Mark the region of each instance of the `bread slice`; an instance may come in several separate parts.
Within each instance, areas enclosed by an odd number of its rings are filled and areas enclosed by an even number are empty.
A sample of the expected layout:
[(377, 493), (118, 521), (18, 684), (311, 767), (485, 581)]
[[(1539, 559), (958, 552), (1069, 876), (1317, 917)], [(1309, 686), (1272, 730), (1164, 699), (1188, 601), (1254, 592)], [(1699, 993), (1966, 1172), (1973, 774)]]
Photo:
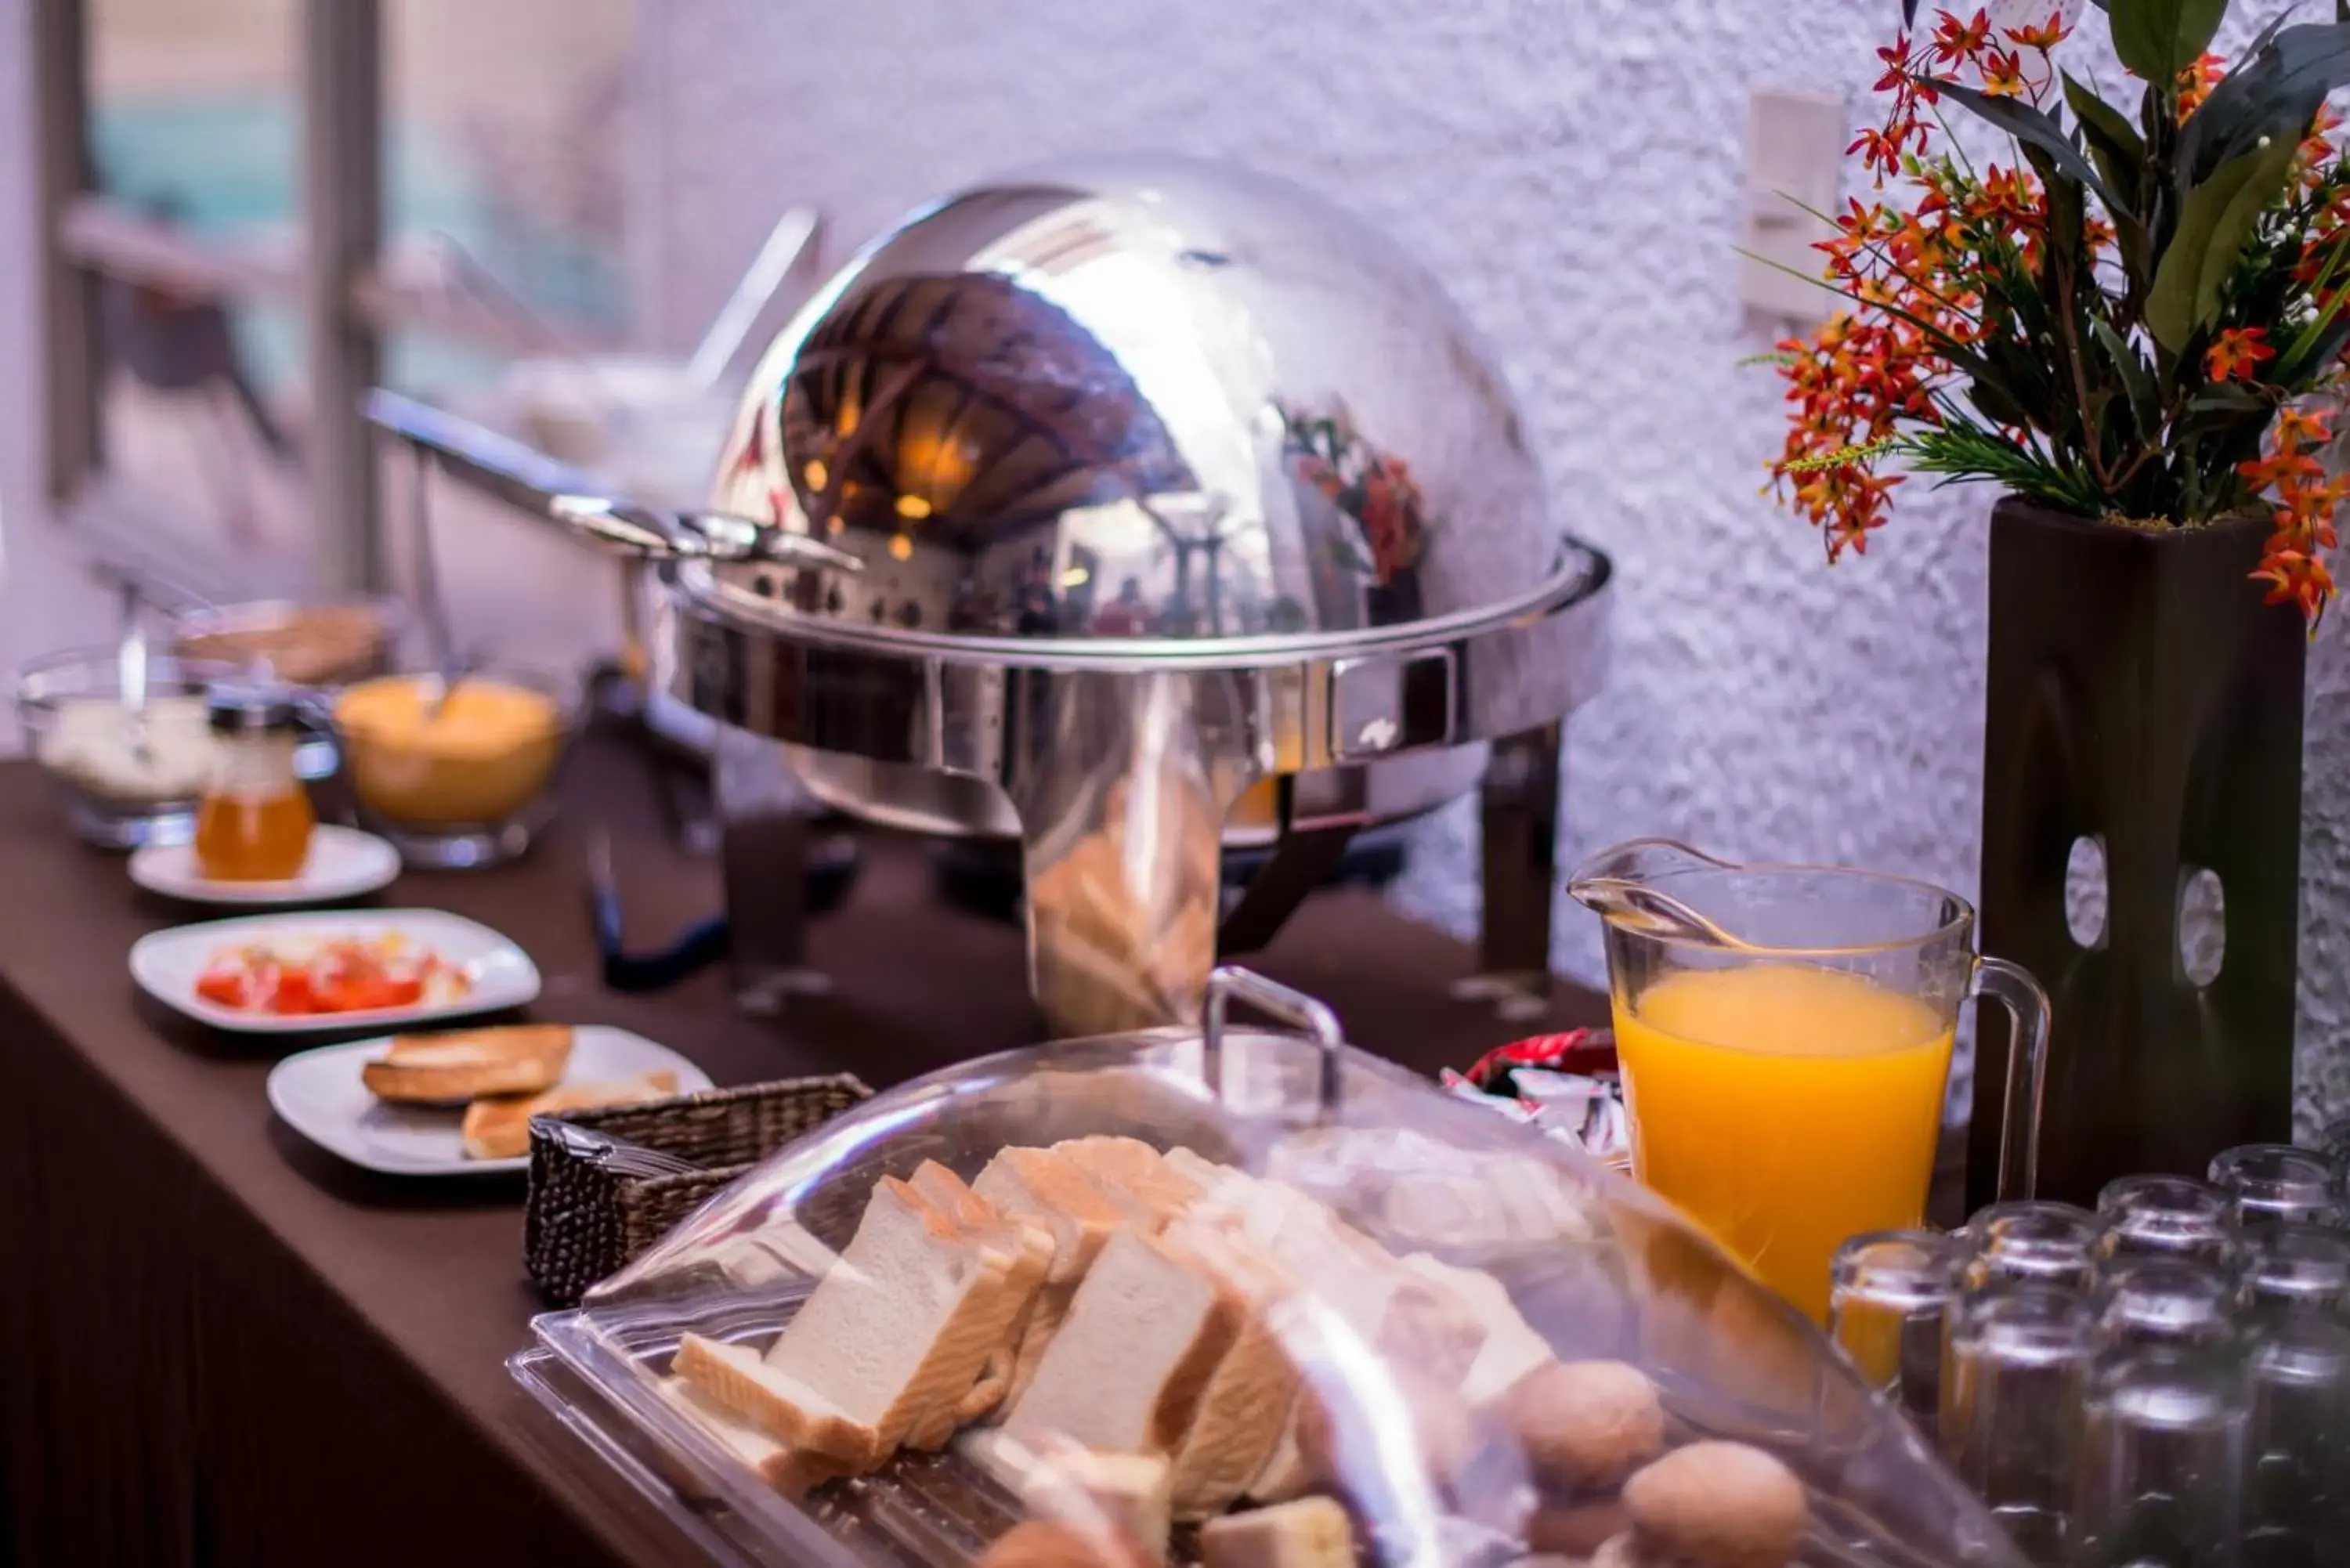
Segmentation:
[(952, 1410), (972, 1391), (987, 1355), (1007, 1331), (1005, 1301), (1027, 1239), (1018, 1229), (972, 1211), (960, 1222), (904, 1180), (886, 1177), (876, 1186), (854, 1239), (770, 1348), (765, 1365), (815, 1391), (855, 1425), (872, 1432), (881, 1458), (893, 1451), (933, 1412)]
[[(1117, 1218), (1117, 1224), (1153, 1236), (1188, 1214), (1201, 1199), (1201, 1186), (1169, 1168), (1158, 1150), (1138, 1139), (1104, 1135), (1063, 1141), (1048, 1151), (1089, 1185)], [(1024, 1331), (1015, 1361), (1009, 1407), (1025, 1392), (1075, 1298), (1076, 1282), (1043, 1291)]]
[(863, 1473), (878, 1466), (892, 1451), (872, 1425), (849, 1415), (819, 1392), (770, 1365), (750, 1347), (717, 1342), (689, 1333), (682, 1336), (671, 1370), (717, 1406), (743, 1418), (779, 1445), (831, 1461), (845, 1474)]
[(1297, 1425), (1298, 1408), (1303, 1397), (1300, 1393), (1278, 1417), (1279, 1433), (1263, 1465), (1244, 1488), (1244, 1497), (1260, 1503), (1280, 1503), (1300, 1497), (1313, 1490), (1315, 1480), (1300, 1445)]
[(1154, 1231), (1189, 1210), (1203, 1195), (1201, 1186), (1170, 1168), (1158, 1150), (1136, 1138), (1098, 1136), (1064, 1141), (1053, 1147), (1092, 1179), (1122, 1211), (1128, 1222)]
[(1053, 1284), (1078, 1281), (1122, 1217), (1119, 1210), (1073, 1160), (1055, 1150), (1015, 1147), (1001, 1150), (972, 1184), (972, 1191), (1009, 1215), (1043, 1224), (1051, 1233), (1055, 1248), (1046, 1278)]
[(1442, 1289), (1476, 1319), (1482, 1331), (1481, 1343), (1459, 1386), (1463, 1398), (1473, 1406), (1487, 1404), (1556, 1357), (1548, 1343), (1527, 1324), (1513, 1303), (1505, 1286), (1488, 1271), (1453, 1266), (1425, 1253), (1410, 1253), (1401, 1263)]
[(657, 1099), (676, 1093), (676, 1074), (660, 1069), (621, 1079), (570, 1085), (519, 1098), (477, 1099), (466, 1108), (460, 1133), (465, 1157), (484, 1160), (518, 1158), (529, 1152), (529, 1120), (536, 1116)]
[(1033, 1441), (1055, 1433), (1087, 1449), (1172, 1457), (1180, 1451), (1214, 1372), (1238, 1339), (1243, 1315), (1242, 1301), (1205, 1267), (1136, 1230), (1121, 1229), (1106, 1241), (1004, 1427), (1007, 1433)]
[(1201, 1568), (1353, 1568), (1357, 1557), (1351, 1523), (1344, 1508), (1333, 1499), (1315, 1496), (1211, 1521), (1199, 1532)]
[(393, 1037), (382, 1057), (361, 1065), (364, 1087), (380, 1099), (402, 1103), (455, 1105), (481, 1096), (537, 1094), (559, 1083), (575, 1042), (571, 1024), (536, 1023)]
[(973, 1185), (973, 1190), (1012, 1215), (1045, 1227), (1055, 1239), (1049, 1271), (1016, 1326), (1006, 1364), (1002, 1405), (1007, 1408), (1024, 1390), (1094, 1259), (1107, 1238), (1122, 1221), (1124, 1210), (1068, 1157), (1050, 1149), (1008, 1147), (999, 1152)]
[(1163, 1563), (1168, 1560), (1172, 1517), (1170, 1511), (1170, 1466), (1158, 1456), (1103, 1453), (1057, 1442), (1042, 1453), (1021, 1479), (1020, 1496), (1032, 1515), (1067, 1522), (1090, 1538), (1108, 1533), (1140, 1547), (1148, 1563)]
[(960, 1427), (992, 1413), (1009, 1392), (1016, 1335), (1053, 1262), (1055, 1245), (1048, 1229), (1003, 1211), (936, 1161), (925, 1161), (911, 1179), (911, 1186), (974, 1243), (1009, 1258), (998, 1296), (975, 1309), (970, 1333), (989, 1346), (971, 1383), (954, 1398), (919, 1412), (905, 1438), (905, 1446), (930, 1450), (943, 1447)]
[(1170, 1228), (1165, 1241), (1207, 1267), (1242, 1303), (1243, 1319), (1234, 1344), (1210, 1377), (1189, 1430), (1174, 1458), (1170, 1493), (1172, 1518), (1194, 1521), (1220, 1514), (1238, 1501), (1266, 1463), (1278, 1441), (1298, 1386), (1299, 1371), (1281, 1334), (1274, 1304), (1294, 1287), (1288, 1277), (1247, 1245), (1208, 1224), (1186, 1220)]
[(781, 1494), (797, 1501), (816, 1487), (850, 1473), (845, 1466), (809, 1450), (788, 1448), (712, 1399), (681, 1376), (671, 1376), (661, 1381), (660, 1390), (691, 1420), (719, 1442), (730, 1454)]

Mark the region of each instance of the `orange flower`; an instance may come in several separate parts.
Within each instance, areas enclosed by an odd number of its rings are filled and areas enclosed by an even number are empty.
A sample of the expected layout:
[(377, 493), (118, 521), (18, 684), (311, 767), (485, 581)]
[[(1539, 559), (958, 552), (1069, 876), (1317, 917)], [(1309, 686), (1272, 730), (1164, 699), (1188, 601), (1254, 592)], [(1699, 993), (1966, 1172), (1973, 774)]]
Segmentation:
[(1871, 89), (1877, 93), (1896, 92), (1908, 86), (1911, 75), (1908, 36), (1905, 33), (1898, 36), (1895, 45), (1878, 48), (1877, 57), (1887, 68)]
[(1981, 68), (1983, 92), (1990, 97), (2028, 97), (2028, 85), (2022, 73), (2020, 55), (2016, 52), (1992, 49), (1986, 52)]
[(1963, 22), (1948, 10), (1939, 14), (1932, 53), (1936, 64), (1950, 65), (1970, 62), (1988, 47), (1991, 36), (1987, 11), (1979, 8), (1970, 20)]
[(2279, 445), (2293, 450), (2322, 445), (2333, 439), (2326, 414), (2289, 406), (2279, 411), (2272, 432)]
[(2178, 80), (2178, 119), (2182, 125), (2207, 99), (2211, 90), (2226, 74), (2223, 57), (2207, 52), (2179, 73)]
[(2275, 350), (2265, 343), (2266, 329), (2262, 327), (2225, 328), (2205, 354), (2207, 373), (2215, 382), (2239, 379), (2251, 381), (2258, 365), (2275, 358)]
[(2329, 178), (2328, 162), (2337, 151), (2330, 134), (2343, 124), (2341, 118), (2321, 104), (2307, 133), (2297, 148), (2293, 164), (2295, 177), (2302, 189), (2313, 192), (2323, 190)]
[(2268, 584), (2267, 603), (2293, 603), (2302, 612), (2313, 636), (2336, 587), (2320, 552), (2336, 548), (2335, 515), (2350, 492), (2350, 474), (2324, 480), (2324, 465), (2312, 452), (2333, 439), (2328, 417), (2291, 406), (2280, 410), (2269, 431), (2262, 459), (2238, 465), (2239, 473), (2264, 493), (2273, 493), (2275, 531), (2264, 545), (2263, 559), (2251, 577)]
[(2046, 23), (2039, 27), (2026, 26), (2005, 29), (2005, 36), (2017, 45), (2044, 53), (2051, 51), (2071, 35), (2072, 28), (2064, 22), (2062, 11), (2052, 12)]

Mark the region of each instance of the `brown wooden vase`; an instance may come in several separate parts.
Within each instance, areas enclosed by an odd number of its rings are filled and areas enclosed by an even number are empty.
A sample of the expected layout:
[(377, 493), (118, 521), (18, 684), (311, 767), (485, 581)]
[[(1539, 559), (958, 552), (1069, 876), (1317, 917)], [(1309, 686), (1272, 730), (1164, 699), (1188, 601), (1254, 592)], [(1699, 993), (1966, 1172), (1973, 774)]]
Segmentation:
[[(2040, 1195), (2087, 1204), (2112, 1178), (2150, 1170), (2201, 1175), (2212, 1154), (2235, 1143), (2286, 1139), (2292, 1117), (2305, 635), (2293, 607), (2262, 604), (2262, 586), (2249, 580), (2270, 529), (2262, 520), (2157, 533), (2060, 515), (2009, 497), (1992, 512), (1981, 902), (1982, 950), (2027, 966), (2049, 990), (2054, 1010), (2040, 1161)], [(1996, 1178), (2005, 1031), (1981, 1030), (1967, 1182), (1970, 1208), (1984, 1202)], [(2181, 893), (2201, 868), (2217, 874), (2224, 905), (2224, 943), (2217, 976), (2198, 986), (2179, 954)], [(2067, 864), (2081, 837), (2102, 841), (2107, 893), (2103, 931), (2085, 948), (2066, 918)]]

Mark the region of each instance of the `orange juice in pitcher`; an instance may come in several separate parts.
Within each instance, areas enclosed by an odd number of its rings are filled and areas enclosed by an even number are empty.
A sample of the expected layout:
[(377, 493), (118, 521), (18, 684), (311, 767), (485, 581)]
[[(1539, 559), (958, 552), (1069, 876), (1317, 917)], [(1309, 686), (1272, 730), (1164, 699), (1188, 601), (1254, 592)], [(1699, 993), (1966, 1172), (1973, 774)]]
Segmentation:
[(1919, 1224), (1931, 1176), (1958, 1011), (1968, 995), (1988, 993), (2009, 1005), (2016, 1020), (2001, 1176), (2002, 1198), (2030, 1196), (2047, 1022), (2046, 997), (2025, 971), (1972, 951), (1973, 910), (1951, 893), (1908, 879), (1822, 867), (1733, 866), (1667, 840), (1642, 840), (1606, 852), (1575, 875), (1569, 891), (1606, 917), (1613, 1017), (1632, 1126), (1636, 1175), (1703, 1226), (1761, 1279), (1817, 1320), (1825, 1321), (1832, 1254), (1852, 1234)]
[(1632, 1113), (1636, 1175), (1673, 1199), (1769, 1283), (1818, 1319), (1827, 1308), (1829, 1262), (1840, 1242), (1857, 1232), (1918, 1226), (1930, 1179), (1954, 1028), (1917, 1000), (1836, 970), (1791, 964), (1676, 972), (1656, 982), (1615, 1018), (1618, 1054)]

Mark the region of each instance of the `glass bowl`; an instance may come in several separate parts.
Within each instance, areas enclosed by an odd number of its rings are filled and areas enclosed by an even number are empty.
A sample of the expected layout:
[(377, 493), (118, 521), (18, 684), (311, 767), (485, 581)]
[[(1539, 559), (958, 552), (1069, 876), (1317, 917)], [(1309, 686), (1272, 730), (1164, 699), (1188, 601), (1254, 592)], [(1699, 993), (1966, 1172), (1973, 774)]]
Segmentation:
[[(399, 640), (408, 624), (407, 607), (397, 597), (375, 597), (306, 603), (280, 598), (186, 610), (172, 617), (173, 649), (184, 658), (221, 661), (263, 671), (272, 681), (304, 691), (321, 691), (391, 673)], [(333, 775), (339, 763), (334, 740), (325, 728), (312, 723), (306, 707), (306, 732), (296, 749), (296, 774), (307, 783)]]
[(16, 672), (16, 706), (29, 753), (47, 774), (77, 835), (93, 846), (120, 850), (191, 840), (197, 809), (211, 773), (213, 747), (205, 711), (207, 687), (239, 674), (235, 665), (151, 651), (148, 657), (148, 696), (143, 734), (135, 730), (122, 703), (119, 649), (108, 647), (65, 650), (28, 662)]
[(390, 674), (395, 649), (408, 621), (406, 607), (396, 598), (379, 597), (309, 602), (266, 600), (188, 610), (172, 617), (173, 650), (183, 657), (246, 666), (265, 665), (273, 681), (295, 687), (333, 687)]
[(442, 678), (432, 672), (397, 674), (346, 686), (334, 693), (328, 710), (363, 825), (395, 844), (408, 865), (427, 868), (473, 868), (499, 865), (521, 854), (556, 810), (555, 785), (586, 718), (585, 689), (578, 678), (525, 668), (490, 664), (463, 676), (442, 702)]

